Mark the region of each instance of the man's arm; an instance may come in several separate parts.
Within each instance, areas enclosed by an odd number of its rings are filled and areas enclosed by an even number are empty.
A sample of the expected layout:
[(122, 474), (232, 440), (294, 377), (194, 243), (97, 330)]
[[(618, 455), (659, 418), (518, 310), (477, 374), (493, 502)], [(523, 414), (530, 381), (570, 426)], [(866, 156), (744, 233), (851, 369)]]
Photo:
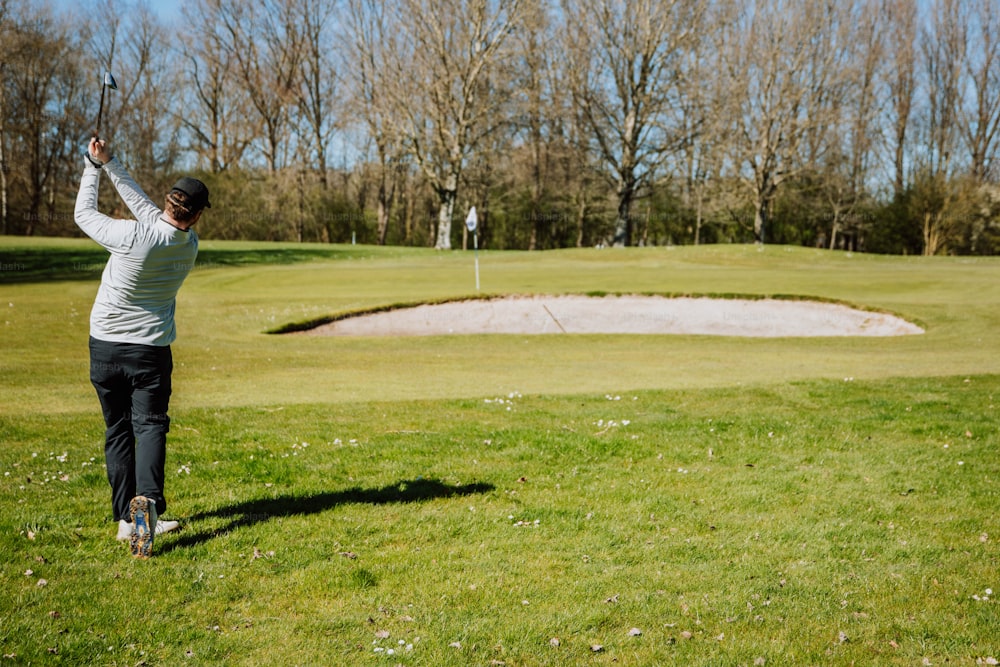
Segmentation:
[(74, 219), (76, 223), (85, 234), (110, 251), (124, 250), (130, 247), (134, 238), (134, 225), (123, 225), (121, 221), (100, 213), (97, 209), (98, 191), (101, 169), (88, 159), (81, 181), (74, 212)]
[(88, 150), (90, 155), (97, 161), (102, 163), (119, 195), (137, 220), (143, 222), (155, 222), (163, 212), (146, 194), (128, 173), (118, 160), (112, 156), (104, 141), (95, 139), (91, 140)]

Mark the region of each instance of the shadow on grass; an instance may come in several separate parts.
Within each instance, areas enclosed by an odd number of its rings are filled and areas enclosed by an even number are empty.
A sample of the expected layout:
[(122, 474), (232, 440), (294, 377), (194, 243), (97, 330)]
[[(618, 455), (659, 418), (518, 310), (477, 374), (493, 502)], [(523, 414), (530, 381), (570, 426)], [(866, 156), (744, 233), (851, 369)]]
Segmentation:
[[(86, 248), (0, 248), (0, 284), (77, 280), (99, 280), (109, 255), (107, 251), (96, 245)], [(313, 245), (299, 248), (286, 246), (240, 249), (200, 249), (194, 270), (224, 267), (272, 264), (289, 264), (319, 260), (340, 259), (361, 254), (365, 251)]]
[[(222, 507), (216, 510), (195, 514), (185, 522), (185, 530), (177, 535), (177, 539), (169, 541), (156, 550), (161, 553), (197, 545), (226, 534), (239, 527), (256, 525), (276, 518), (314, 514), (350, 504), (378, 505), (419, 502), (491, 492), (496, 487), (486, 483), (475, 483), (455, 486), (431, 479), (402, 480), (394, 485), (377, 488), (366, 489), (355, 487), (339, 491), (299, 496), (289, 495), (272, 498), (260, 498)], [(192, 533), (188, 532), (200, 522), (211, 518), (223, 518), (229, 520), (226, 524), (213, 529)]]

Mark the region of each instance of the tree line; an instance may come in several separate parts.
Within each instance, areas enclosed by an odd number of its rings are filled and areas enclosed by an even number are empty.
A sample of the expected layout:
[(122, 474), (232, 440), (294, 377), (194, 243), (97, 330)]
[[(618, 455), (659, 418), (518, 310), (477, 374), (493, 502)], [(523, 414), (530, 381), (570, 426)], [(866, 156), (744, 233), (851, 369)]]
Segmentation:
[[(477, 206), (481, 247), (535, 249), (581, 246), (760, 242), (907, 254), (997, 254), (1000, 243), (1000, 9), (992, 0), (540, 0), (189, 0), (176, 20), (163, 20), (141, 2), (102, 0), (95, 8), (57, 8), (36, 0), (0, 0), (0, 234), (73, 235), (72, 209), (87, 139), (92, 134), (101, 94), (106, 94), (101, 134), (155, 198), (181, 173), (195, 173), (211, 186), (214, 207), (199, 225), (202, 237), (419, 245), (447, 249), (467, 244), (464, 210)], [(104, 71), (112, 72), (120, 88), (102, 91)], [(112, 210), (118, 202), (102, 189), (102, 201)]]

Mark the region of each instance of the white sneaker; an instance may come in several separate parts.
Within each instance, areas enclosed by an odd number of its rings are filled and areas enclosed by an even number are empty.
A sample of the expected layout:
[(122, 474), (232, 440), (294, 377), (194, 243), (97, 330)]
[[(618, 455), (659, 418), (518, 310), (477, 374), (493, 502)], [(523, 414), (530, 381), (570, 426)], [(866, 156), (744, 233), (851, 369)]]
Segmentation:
[(179, 522), (174, 520), (157, 520), (154, 531), (155, 535), (160, 535), (174, 530), (179, 527)]
[(134, 524), (123, 519), (119, 521), (118, 530), (116, 538), (119, 541), (126, 541), (130, 539), (134, 531)]
[[(120, 520), (116, 539), (119, 541), (129, 541), (134, 531), (134, 524), (125, 520)], [(179, 522), (172, 520), (158, 520), (154, 531), (155, 535), (160, 535), (174, 530), (179, 527)]]

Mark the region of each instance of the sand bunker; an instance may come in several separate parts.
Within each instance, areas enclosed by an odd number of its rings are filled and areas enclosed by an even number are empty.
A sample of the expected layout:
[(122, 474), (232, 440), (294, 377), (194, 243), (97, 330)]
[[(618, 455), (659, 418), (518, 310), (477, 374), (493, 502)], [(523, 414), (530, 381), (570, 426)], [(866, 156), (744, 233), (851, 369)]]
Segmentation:
[(525, 296), (424, 305), (350, 317), (319, 326), (305, 333), (312, 335), (341, 336), (409, 336), (483, 334), (688, 334), (757, 337), (885, 336), (923, 334), (922, 328), (890, 314), (860, 310), (841, 305), (807, 301), (767, 299), (755, 300), (637, 296)]

